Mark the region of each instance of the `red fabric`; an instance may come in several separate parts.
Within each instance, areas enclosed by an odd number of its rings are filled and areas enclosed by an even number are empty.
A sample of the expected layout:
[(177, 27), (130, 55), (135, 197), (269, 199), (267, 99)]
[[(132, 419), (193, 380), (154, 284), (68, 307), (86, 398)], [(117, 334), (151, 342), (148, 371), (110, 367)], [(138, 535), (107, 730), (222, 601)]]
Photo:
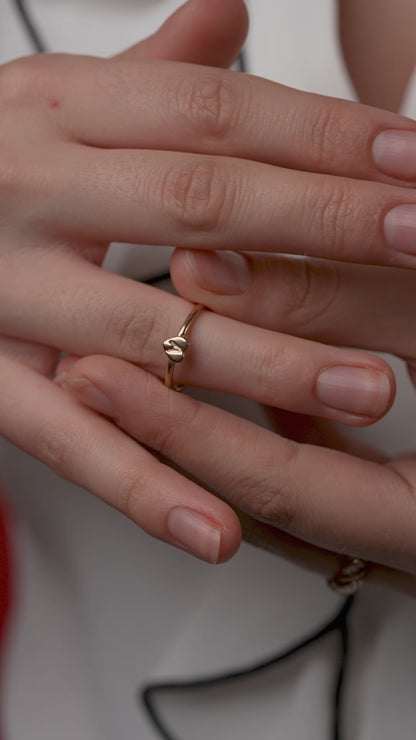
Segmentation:
[[(11, 583), (10, 556), (8, 534), (9, 525), (1, 494), (0, 497), (0, 679), (1, 677), (3, 659), (2, 661), (6, 634), (6, 630), (7, 618), (9, 613), (11, 600)], [(3, 736), (2, 729), (2, 719), (0, 715), (0, 740)]]

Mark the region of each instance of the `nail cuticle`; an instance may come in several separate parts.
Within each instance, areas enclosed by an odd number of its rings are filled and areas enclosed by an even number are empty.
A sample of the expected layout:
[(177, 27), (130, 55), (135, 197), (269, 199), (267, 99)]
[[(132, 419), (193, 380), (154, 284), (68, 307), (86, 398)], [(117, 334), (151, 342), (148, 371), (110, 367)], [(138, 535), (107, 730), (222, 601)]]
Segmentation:
[(409, 129), (385, 129), (377, 134), (372, 143), (372, 153), (373, 161), (377, 169), (390, 177), (411, 183), (416, 180), (416, 131)]
[(341, 413), (347, 414), (368, 419), (376, 418), (386, 411), (391, 394), (391, 389), (389, 377), (385, 372), (359, 367), (339, 365), (327, 368), (320, 373), (315, 382), (315, 392), (317, 399), (327, 407)]
[(383, 225), (385, 238), (388, 246), (397, 252), (410, 256), (416, 256), (416, 204), (412, 203), (408, 203), (396, 206), (388, 211), (385, 216)]

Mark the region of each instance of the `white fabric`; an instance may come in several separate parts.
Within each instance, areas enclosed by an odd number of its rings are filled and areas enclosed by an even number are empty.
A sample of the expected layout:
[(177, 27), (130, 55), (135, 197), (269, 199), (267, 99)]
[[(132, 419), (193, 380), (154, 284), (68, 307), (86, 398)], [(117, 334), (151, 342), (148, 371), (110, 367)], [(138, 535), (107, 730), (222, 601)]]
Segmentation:
[[(163, 678), (192, 677), (248, 664), (296, 641), (331, 615), (340, 602), (320, 578), (289, 563), (245, 546), (231, 563), (218, 568), (207, 566), (146, 536), (130, 522), (88, 494), (66, 482), (6, 443), (0, 445), (1, 474), (13, 503), (15, 517), (17, 582), (16, 609), (8, 654), (5, 704), (6, 740), (133, 740), (154, 740), (157, 736), (135, 698), (138, 685)], [(266, 676), (187, 698), (183, 693), (159, 705), (180, 740), (245, 739), (324, 740), (329, 737), (330, 689), (334, 667), (335, 645), (332, 637), (323, 646)], [(353, 617), (354, 636), (347, 711), (349, 740), (383, 740), (414, 736), (416, 678), (414, 670), (416, 605), (412, 598), (370, 585), (361, 594)], [(354, 97), (337, 46), (333, 3), (329, 0), (253, 0), (248, 58), (251, 71), (300, 88), (346, 97)], [(180, 2), (170, 0), (27, 0), (51, 50), (109, 55), (153, 30)], [(377, 439), (391, 451), (414, 444), (415, 396), (399, 370), (402, 389), (392, 414), (377, 429), (359, 433)], [(0, 0), (0, 62), (32, 51), (11, 7), (10, 0)], [(151, 275), (155, 248), (140, 251), (140, 265), (136, 260), (137, 251), (114, 248), (109, 265), (131, 274)], [(416, 113), (416, 95), (409, 91), (407, 113)]]

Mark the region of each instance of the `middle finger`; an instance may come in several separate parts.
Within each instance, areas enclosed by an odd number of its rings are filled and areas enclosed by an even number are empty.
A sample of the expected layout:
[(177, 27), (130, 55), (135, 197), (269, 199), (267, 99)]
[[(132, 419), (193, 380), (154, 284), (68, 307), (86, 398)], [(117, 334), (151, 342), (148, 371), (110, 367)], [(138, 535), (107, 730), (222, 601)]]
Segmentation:
[(292, 170), (240, 159), (177, 152), (93, 149), (66, 143), (53, 162), (50, 177), (46, 177), (44, 160), (39, 160), (34, 178), (39, 181), (35, 203), (31, 205), (27, 231), (50, 234), (57, 238), (141, 244), (161, 244), (204, 249), (293, 253), (361, 263), (416, 267), (416, 193), (412, 190), (386, 184)]

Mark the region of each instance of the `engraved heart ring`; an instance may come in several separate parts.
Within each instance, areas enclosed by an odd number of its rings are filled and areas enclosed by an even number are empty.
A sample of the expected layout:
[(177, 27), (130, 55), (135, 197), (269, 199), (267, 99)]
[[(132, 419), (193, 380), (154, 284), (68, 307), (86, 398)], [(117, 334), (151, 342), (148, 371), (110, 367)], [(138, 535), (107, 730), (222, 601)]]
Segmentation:
[(168, 358), (168, 364), (165, 376), (165, 384), (168, 388), (181, 392), (185, 386), (174, 383), (174, 371), (176, 365), (184, 360), (186, 352), (189, 346), (189, 333), (194, 322), (200, 313), (206, 307), (202, 304), (198, 304), (193, 309), (184, 322), (177, 335), (164, 341), (163, 346), (165, 352)]

